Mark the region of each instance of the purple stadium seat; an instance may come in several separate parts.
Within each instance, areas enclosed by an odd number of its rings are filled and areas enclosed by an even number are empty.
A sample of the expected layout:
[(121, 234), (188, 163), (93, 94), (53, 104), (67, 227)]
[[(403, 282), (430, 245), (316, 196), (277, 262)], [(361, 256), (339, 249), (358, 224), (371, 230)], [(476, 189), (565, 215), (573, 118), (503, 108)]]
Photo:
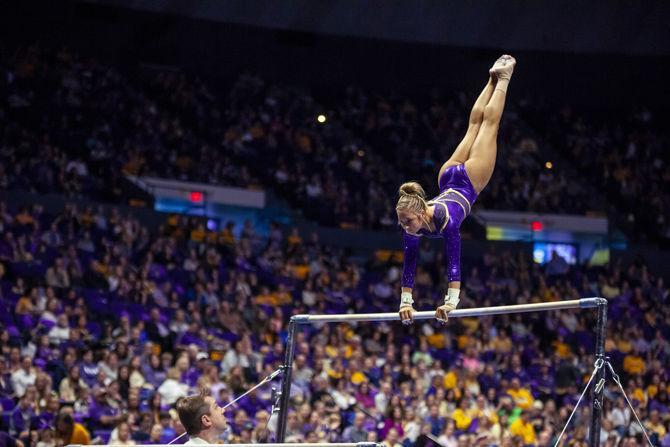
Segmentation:
[(107, 444), (110, 438), (111, 434), (111, 430), (94, 430), (93, 435), (94, 439), (95, 438), (99, 437), (102, 441), (100, 442), (103, 444)]
[(20, 337), (20, 332), (17, 327), (12, 325), (7, 327), (7, 330), (11, 338), (12, 337)]
[(13, 307), (11, 303), (5, 300), (0, 299), (0, 324), (4, 326), (10, 326), (15, 324), (13, 316), (14, 315), (13, 311)]
[(9, 412), (7, 411), (12, 411), (16, 406), (16, 402), (11, 398), (4, 398), (0, 400), (0, 406), (2, 409), (2, 411)]
[(40, 326), (41, 325), (48, 331), (55, 326), (55, 322), (51, 321), (53, 320), (41, 319), (39, 322)]
[(9, 431), (11, 418), (11, 411), (3, 411), (0, 418), (0, 430), (7, 432)]
[(97, 322), (93, 321), (94, 322), (89, 322), (86, 326), (87, 330), (91, 333), (92, 336), (97, 339), (101, 335), (102, 329), (101, 325)]
[(26, 315), (21, 315), (23, 316), (17, 316), (17, 324), (21, 329), (26, 330), (32, 329), (35, 325), (35, 323), (34, 319), (30, 316)]
[(157, 264), (152, 264), (149, 270), (149, 278), (158, 282), (162, 282), (166, 279), (167, 275), (167, 271), (165, 267), (161, 265)]
[(47, 361), (41, 358), (35, 358), (33, 363), (35, 364), (33, 365), (41, 369), (45, 369), (47, 365)]

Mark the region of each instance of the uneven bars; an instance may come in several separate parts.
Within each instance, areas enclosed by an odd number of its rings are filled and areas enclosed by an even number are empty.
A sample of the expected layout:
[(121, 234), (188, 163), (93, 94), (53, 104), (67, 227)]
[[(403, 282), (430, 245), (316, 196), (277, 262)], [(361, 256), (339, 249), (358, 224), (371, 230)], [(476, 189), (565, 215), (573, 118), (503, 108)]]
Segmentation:
[[(236, 447), (256, 447), (261, 444), (264, 447), (382, 447), (382, 443), (368, 442), (360, 442), (358, 443), (280, 443), (258, 444), (230, 444)], [(66, 447), (113, 447), (115, 446), (122, 447), (119, 445), (112, 444), (108, 445), (91, 445), (85, 446), (83, 445), (73, 444)], [(132, 447), (167, 447), (169, 444), (162, 444), (144, 445), (140, 444)]]
[[(576, 308), (594, 308), (606, 304), (607, 300), (595, 297), (573, 300), (501, 306), (485, 307), (453, 310), (448, 314), (449, 318), (476, 317), (491, 315), (495, 315), (557, 310)], [(352, 322), (375, 321), (400, 321), (398, 312), (391, 313), (347, 314), (301, 314), (291, 317), (292, 321), (301, 324), (307, 324), (317, 322)], [(425, 320), (435, 318), (435, 311), (418, 311), (413, 314), (413, 320)]]

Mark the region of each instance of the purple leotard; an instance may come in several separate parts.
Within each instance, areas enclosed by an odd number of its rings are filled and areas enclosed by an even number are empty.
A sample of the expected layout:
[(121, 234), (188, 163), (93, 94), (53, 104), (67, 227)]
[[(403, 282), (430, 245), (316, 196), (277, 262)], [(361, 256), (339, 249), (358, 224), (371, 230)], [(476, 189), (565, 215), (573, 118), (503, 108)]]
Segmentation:
[(436, 229), (433, 233), (423, 229), (419, 231), (418, 235), (410, 235), (404, 231), (404, 261), (401, 285), (409, 288), (413, 287), (415, 275), (420, 235), (432, 238), (443, 237), (444, 241), (445, 256), (448, 281), (460, 281), (460, 261), (461, 239), (459, 229), (461, 224), (470, 212), (472, 206), (477, 198), (477, 194), (462, 164), (447, 168), (439, 178), (439, 184), (440, 194), (426, 203), (435, 205), (433, 220)]

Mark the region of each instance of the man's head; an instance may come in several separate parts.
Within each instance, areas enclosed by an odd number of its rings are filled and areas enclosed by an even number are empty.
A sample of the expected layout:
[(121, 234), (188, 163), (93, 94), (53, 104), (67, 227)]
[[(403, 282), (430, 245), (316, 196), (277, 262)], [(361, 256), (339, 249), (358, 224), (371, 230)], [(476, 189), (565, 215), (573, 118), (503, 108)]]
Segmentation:
[(356, 429), (360, 429), (362, 428), (365, 421), (365, 414), (360, 411), (355, 412), (354, 425)]
[(227, 422), (225, 417), (223, 408), (219, 406), (213, 397), (200, 394), (201, 395), (190, 396), (179, 399), (176, 404), (176, 408), (181, 422), (190, 436), (200, 436), (202, 432), (207, 432), (219, 436), (223, 433), (227, 426)]
[(32, 358), (29, 356), (23, 356), (21, 363), (21, 365), (24, 370), (24, 371), (29, 372), (32, 367)]

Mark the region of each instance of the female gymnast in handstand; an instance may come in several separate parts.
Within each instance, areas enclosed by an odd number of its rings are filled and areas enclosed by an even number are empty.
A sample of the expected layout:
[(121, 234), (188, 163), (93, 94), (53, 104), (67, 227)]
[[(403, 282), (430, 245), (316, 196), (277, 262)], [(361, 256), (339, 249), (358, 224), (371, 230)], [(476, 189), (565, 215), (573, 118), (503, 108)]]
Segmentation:
[(516, 63), (515, 59), (507, 54), (497, 60), (489, 71), (489, 81), (477, 99), (470, 114), (468, 128), (465, 136), (449, 159), (441, 167), (438, 176), (439, 196), (427, 201), (422, 186), (415, 181), (401, 184), (396, 210), (399, 222), (404, 231), (404, 261), (401, 285), (400, 319), (405, 324), (411, 324), (414, 310), (412, 294), (420, 236), (444, 238), (445, 256), (449, 285), (443, 304), (436, 309), (436, 318), (443, 323), (447, 322), (449, 312), (455, 309), (459, 303), (460, 285), (460, 225), (470, 212), (472, 206), (480, 192), (486, 187), (492, 175), (496, 159), (498, 130), (504, 107), (507, 89)]

